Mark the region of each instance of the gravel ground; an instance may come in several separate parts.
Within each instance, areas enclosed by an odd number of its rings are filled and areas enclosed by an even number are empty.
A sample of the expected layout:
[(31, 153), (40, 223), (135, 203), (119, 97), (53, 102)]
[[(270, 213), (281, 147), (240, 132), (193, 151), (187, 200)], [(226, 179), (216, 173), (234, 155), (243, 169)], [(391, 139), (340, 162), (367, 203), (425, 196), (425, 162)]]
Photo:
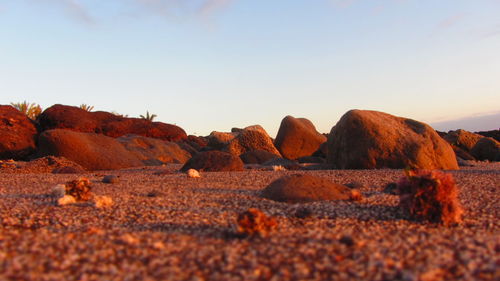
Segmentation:
[[(382, 193), (386, 184), (398, 180), (403, 174), (401, 170), (379, 170), (269, 171), (254, 170), (226, 173), (202, 173), (202, 178), (187, 178), (185, 174), (175, 173), (179, 165), (88, 173), (83, 175), (92, 180), (94, 194), (113, 197), (114, 206), (106, 208), (97, 208), (89, 204), (57, 206), (49, 193), (54, 185), (75, 179), (80, 175), (40, 173), (0, 173), (0, 280), (425, 280), (500, 280), (500, 204), (499, 199), (500, 167), (498, 163), (480, 163), (475, 166), (451, 172), (460, 188), (460, 199), (466, 212), (463, 225), (450, 227), (407, 220), (397, 209), (398, 196)], [(338, 183), (360, 182), (364, 200), (355, 202), (321, 202), (302, 204), (286, 204), (259, 198), (257, 193), (274, 179), (291, 173), (308, 173), (327, 178)], [(235, 235), (236, 215), (252, 207), (258, 208), (277, 219), (279, 227), (267, 237), (242, 238)], [(107, 184), (101, 182), (104, 175), (119, 176), (119, 183)], [(309, 212), (311, 216), (304, 218), (300, 215)]]

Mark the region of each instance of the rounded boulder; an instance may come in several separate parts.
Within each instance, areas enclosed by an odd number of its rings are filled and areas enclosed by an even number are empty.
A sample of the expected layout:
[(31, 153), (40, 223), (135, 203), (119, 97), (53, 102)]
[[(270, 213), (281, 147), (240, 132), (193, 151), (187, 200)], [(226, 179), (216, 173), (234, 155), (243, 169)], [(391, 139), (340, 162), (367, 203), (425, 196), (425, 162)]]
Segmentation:
[(184, 166), (180, 169), (183, 173), (190, 169), (194, 169), (199, 171), (208, 172), (236, 171), (244, 171), (244, 165), (242, 161), (239, 157), (226, 152), (216, 151), (207, 151), (198, 153), (186, 162)]
[(36, 150), (35, 142), (37, 131), (31, 120), (23, 113), (11, 106), (7, 105), (0, 105), (0, 159), (5, 159), (24, 160)]
[(319, 149), (321, 145), (327, 141), (326, 137), (318, 132), (312, 122), (305, 118), (297, 118), (290, 116), (286, 116), (282, 121), (274, 143), (276, 147), (282, 155), (284, 157), (290, 159), (297, 159), (306, 156), (310, 156)]
[(351, 199), (351, 190), (347, 187), (343, 185), (334, 183), (327, 179), (305, 174), (296, 174), (282, 177), (274, 181), (261, 191), (261, 197), (280, 202), (295, 203), (300, 203), (331, 200), (347, 200)]
[(342, 116), (329, 135), (327, 160), (335, 169), (366, 169), (389, 168), (397, 169), (406, 168), (435, 169), (458, 169), (458, 165), (453, 148), (428, 125), (411, 119), (394, 116), (383, 112), (363, 110), (351, 110)]
[(51, 156), (64, 157), (79, 164), (88, 170), (109, 170), (127, 168), (132, 167), (143, 166), (142, 161), (129, 151), (119, 142), (116, 139), (99, 134), (89, 133), (84, 133), (61, 129), (45, 130), (39, 137), (39, 152), (40, 156)]

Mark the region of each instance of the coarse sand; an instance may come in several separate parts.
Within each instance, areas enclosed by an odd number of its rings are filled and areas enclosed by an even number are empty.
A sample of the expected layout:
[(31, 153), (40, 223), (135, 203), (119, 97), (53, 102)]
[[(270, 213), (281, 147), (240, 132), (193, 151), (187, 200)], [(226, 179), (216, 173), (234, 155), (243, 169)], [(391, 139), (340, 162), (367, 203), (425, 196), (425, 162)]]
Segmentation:
[[(424, 280), (500, 280), (500, 188), (500, 163), (480, 163), (475, 166), (447, 172), (453, 175), (460, 191), (459, 198), (465, 210), (464, 222), (460, 225), (447, 227), (431, 223), (411, 221), (398, 209), (399, 196), (383, 193), (385, 185), (403, 176), (402, 170), (258, 171), (201, 173), (201, 178), (190, 178), (178, 171), (180, 165), (93, 172), (81, 174), (21, 173), (0, 173), (0, 280)], [(260, 190), (279, 177), (296, 173), (309, 173), (342, 184), (357, 182), (364, 197), (361, 201), (329, 201), (301, 204), (280, 203), (258, 197)], [(111, 207), (99, 208), (87, 203), (58, 206), (50, 194), (52, 187), (80, 177), (85, 176), (91, 180), (94, 194), (112, 197), (114, 203)], [(257, 208), (278, 221), (278, 227), (266, 237), (242, 237), (235, 234), (237, 215), (249, 208)], [(101, 182), (105, 175), (117, 175), (117, 182), (110, 184)]]

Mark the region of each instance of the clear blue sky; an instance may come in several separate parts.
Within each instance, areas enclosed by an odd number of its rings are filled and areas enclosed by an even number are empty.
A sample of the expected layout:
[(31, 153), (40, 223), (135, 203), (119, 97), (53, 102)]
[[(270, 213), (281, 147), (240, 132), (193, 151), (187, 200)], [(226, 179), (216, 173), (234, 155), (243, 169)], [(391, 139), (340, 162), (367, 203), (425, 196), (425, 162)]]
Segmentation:
[(309, 118), (321, 132), (329, 132), (344, 112), (354, 108), (378, 110), (430, 123), (500, 113), (500, 0), (209, 0), (0, 0), (0, 104), (27, 100), (47, 107), (56, 103), (73, 105), (90, 104), (97, 110), (114, 111), (134, 117), (148, 112), (157, 114), (160, 121), (177, 124), (191, 134), (208, 135), (212, 130), (227, 131), (232, 128), (260, 124), (274, 137), (283, 116), (290, 115)]

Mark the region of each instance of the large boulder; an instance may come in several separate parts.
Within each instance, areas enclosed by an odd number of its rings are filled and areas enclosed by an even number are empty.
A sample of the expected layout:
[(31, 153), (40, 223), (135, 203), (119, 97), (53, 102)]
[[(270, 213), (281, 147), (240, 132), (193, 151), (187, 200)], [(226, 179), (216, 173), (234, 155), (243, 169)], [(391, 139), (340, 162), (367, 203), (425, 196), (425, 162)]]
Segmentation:
[(100, 129), (102, 122), (106, 122), (112, 119), (119, 119), (123, 117), (116, 116), (110, 113), (102, 112), (89, 112), (78, 107), (56, 104), (43, 111), (37, 118), (41, 131), (53, 129), (67, 129), (79, 132), (90, 133), (101, 133)]
[(191, 158), (191, 154), (182, 148), (177, 144), (173, 142), (167, 142), (162, 140), (151, 138), (135, 135), (126, 135), (115, 139), (119, 142), (130, 152), (138, 158), (146, 165), (161, 165), (167, 163), (184, 163)]
[(237, 135), (237, 133), (231, 133), (214, 131), (207, 137), (208, 142), (207, 145), (212, 148), (218, 150), (222, 149), (223, 148), (228, 145), (230, 141), (234, 139)]
[(282, 177), (274, 181), (261, 191), (261, 197), (281, 202), (296, 203), (331, 200), (347, 200), (351, 198), (351, 190), (347, 187), (343, 185), (334, 183), (324, 178), (314, 176), (305, 174), (296, 174)]
[(479, 140), (471, 150), (471, 154), (478, 160), (499, 161), (500, 161), (500, 142), (499, 142), (492, 138), (488, 137), (483, 137), (483, 138)]
[(148, 120), (137, 118), (125, 118), (118, 120), (112, 120), (108, 122), (104, 122), (101, 126), (102, 133), (111, 137), (119, 137), (128, 134), (132, 134), (169, 141), (179, 141), (187, 139), (187, 135), (184, 130), (177, 126), (160, 122), (152, 122)]
[(460, 148), (468, 152), (470, 152), (479, 140), (483, 138), (483, 136), (460, 129), (459, 130), (451, 131), (446, 134), (443, 138), (451, 144)]
[(170, 141), (178, 141), (187, 139), (187, 135), (183, 129), (177, 126), (160, 122), (152, 122), (144, 119), (136, 118), (127, 118), (103, 111), (89, 112), (80, 108), (76, 107), (57, 104), (45, 110), (38, 118), (41, 130), (60, 129), (67, 129), (79, 132), (93, 133), (97, 133), (116, 138), (128, 134), (133, 134)]
[(483, 131), (477, 132), (476, 133), (481, 135), (485, 137), (489, 137), (493, 138), (497, 141), (500, 142), (500, 129), (496, 129), (498, 130)]
[(303, 118), (295, 118), (291, 116), (286, 116), (282, 121), (274, 143), (276, 147), (280, 152), (283, 157), (290, 159), (297, 159), (306, 156), (310, 156), (319, 149), (321, 144), (327, 141), (326, 137), (318, 132), (313, 124), (310, 120)]
[(328, 137), (328, 154), (327, 160), (334, 168), (343, 169), (407, 168), (436, 169), (459, 169), (452, 147), (435, 132), (429, 125), (410, 119), (395, 116), (382, 112), (362, 110), (352, 110), (343, 115)]
[(185, 172), (190, 169), (194, 169), (200, 171), (210, 172), (233, 171), (244, 171), (244, 165), (240, 158), (236, 156), (229, 153), (218, 151), (207, 151), (205, 152), (201, 152), (197, 154), (187, 161), (185, 165), (181, 169), (181, 171)]
[(35, 151), (35, 143), (37, 131), (33, 123), (27, 116), (11, 106), (7, 105), (0, 105), (0, 159), (7, 159), (22, 160), (26, 158)]
[(281, 155), (274, 145), (272, 140), (265, 130), (260, 126), (257, 125), (248, 127), (240, 131), (235, 138), (231, 140), (223, 150), (237, 156), (253, 150), (262, 150), (270, 152), (281, 158)]
[(133, 167), (144, 166), (143, 162), (135, 155), (129, 151), (116, 139), (99, 134), (91, 133), (83, 133), (62, 129), (46, 130), (41, 133), (38, 140), (39, 146), (39, 156), (51, 156), (64, 157), (82, 166), (88, 170), (109, 170)]

